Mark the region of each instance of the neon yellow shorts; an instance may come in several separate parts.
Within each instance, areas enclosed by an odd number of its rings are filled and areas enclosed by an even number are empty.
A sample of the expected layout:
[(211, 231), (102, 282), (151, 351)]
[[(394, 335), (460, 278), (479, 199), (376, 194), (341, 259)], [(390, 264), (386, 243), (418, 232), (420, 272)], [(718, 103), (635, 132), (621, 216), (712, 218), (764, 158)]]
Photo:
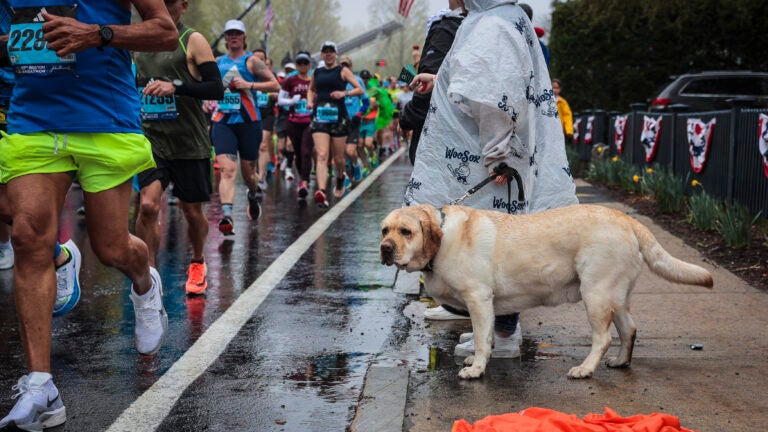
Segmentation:
[(135, 174), (156, 166), (152, 154), (151, 145), (144, 135), (131, 133), (73, 133), (61, 134), (50, 132), (38, 132), (27, 134), (2, 134), (4, 138), (0, 142), (0, 183), (5, 183), (22, 175), (68, 172), (73, 172), (84, 191), (94, 193), (113, 188), (132, 178)]

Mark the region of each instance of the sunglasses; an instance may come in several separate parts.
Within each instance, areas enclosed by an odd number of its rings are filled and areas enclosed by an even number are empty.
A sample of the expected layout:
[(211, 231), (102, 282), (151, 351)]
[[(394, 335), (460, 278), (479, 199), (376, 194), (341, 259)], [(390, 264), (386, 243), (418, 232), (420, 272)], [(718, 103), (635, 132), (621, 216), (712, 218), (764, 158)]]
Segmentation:
[(299, 65), (309, 65), (310, 63), (311, 62), (304, 60), (300, 60), (302, 61), (296, 61), (296, 64)]

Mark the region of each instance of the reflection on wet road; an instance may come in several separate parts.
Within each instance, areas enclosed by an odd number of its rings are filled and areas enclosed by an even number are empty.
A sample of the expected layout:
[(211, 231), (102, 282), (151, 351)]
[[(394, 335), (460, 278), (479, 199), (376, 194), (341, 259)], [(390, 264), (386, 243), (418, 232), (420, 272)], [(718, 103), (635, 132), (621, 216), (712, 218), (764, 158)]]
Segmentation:
[[(169, 337), (165, 346), (156, 357), (139, 357), (133, 347), (133, 310), (127, 294), (129, 283), (118, 271), (101, 266), (88, 246), (83, 217), (76, 214), (81, 198), (75, 189), (67, 202), (62, 223), (62, 238), (72, 237), (84, 252), (81, 285), (85, 288), (80, 304), (69, 314), (54, 321), (53, 374), (68, 410), (68, 423), (54, 430), (106, 430), (143, 393), (149, 394), (163, 386), (162, 398), (149, 401), (160, 412), (169, 411), (166, 419), (153, 420), (151, 411), (142, 410), (138, 429), (158, 421), (159, 430), (342, 430), (350, 423), (369, 363), (391, 347), (392, 326), (402, 325), (402, 300), (390, 290), (394, 272), (378, 263), (378, 223), (389, 210), (399, 205), (410, 168), (401, 158), (335, 220), (288, 263), (279, 264), (285, 276), (264, 283), (275, 288), (256, 301), (256, 312), (243, 317), (243, 328), (226, 328), (233, 336), (220, 355), (186, 388), (169, 379), (180, 367), (176, 362), (213, 326), (227, 327), (228, 323), (213, 324), (237, 306), (244, 293), (259, 290), (255, 283), (323, 215), (332, 212), (297, 205), (294, 185), (274, 177), (264, 204), (264, 216), (256, 223), (248, 223), (242, 204), (235, 203), (235, 241), (225, 240), (216, 228), (219, 218), (218, 205), (206, 206), (211, 229), (205, 251), (209, 272), (209, 286), (206, 297), (186, 297), (183, 290), (190, 251), (180, 207), (165, 206), (160, 221), (163, 239), (157, 261), (164, 284), (164, 303), (169, 316)], [(3, 342), (0, 377), (0, 395), (10, 395), (10, 388), (25, 370), (13, 308), (11, 272), (1, 272), (0, 291), (6, 300), (0, 306), (0, 338)], [(14, 401), (0, 398), (0, 411), (7, 412)]]

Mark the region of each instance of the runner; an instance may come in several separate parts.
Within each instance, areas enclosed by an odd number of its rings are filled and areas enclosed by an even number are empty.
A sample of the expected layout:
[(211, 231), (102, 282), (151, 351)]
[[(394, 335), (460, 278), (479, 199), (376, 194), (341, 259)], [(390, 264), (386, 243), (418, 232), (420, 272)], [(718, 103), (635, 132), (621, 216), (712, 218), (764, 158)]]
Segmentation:
[[(308, 108), (313, 110), (311, 127), (317, 158), (316, 168), (317, 176), (317, 190), (314, 196), (315, 200), (322, 209), (329, 206), (327, 199), (326, 190), (329, 176), (327, 164), (332, 141), (336, 176), (334, 191), (334, 197), (339, 198), (344, 194), (345, 158), (346, 138), (348, 134), (348, 118), (344, 101), (345, 96), (361, 96), (363, 91), (351, 71), (340, 66), (337, 62), (337, 49), (335, 43), (328, 41), (321, 46), (321, 53), (324, 66), (316, 69), (312, 76), (308, 96)], [(346, 91), (346, 83), (351, 83), (355, 90)]]
[[(356, 182), (362, 181), (362, 170), (361, 161), (366, 158), (364, 148), (360, 138), (360, 129), (362, 116), (367, 110), (370, 104), (370, 100), (365, 92), (360, 96), (346, 96), (345, 103), (350, 122), (349, 130), (349, 134), (347, 138), (346, 156), (350, 165), (348, 174)], [(340, 62), (343, 67), (353, 71), (353, 63), (349, 56), (343, 55)], [(363, 80), (353, 72), (354, 76), (361, 88), (365, 88)], [(353, 86), (347, 83), (347, 91), (353, 90)]]
[[(242, 176), (248, 188), (247, 197), (248, 202), (247, 213), (249, 219), (254, 220), (260, 216), (263, 191), (259, 184), (259, 174), (257, 170), (262, 133), (261, 116), (257, 107), (257, 92), (270, 92), (279, 90), (279, 86), (274, 75), (258, 57), (247, 51), (245, 26), (240, 20), (228, 20), (224, 29), (227, 54), (218, 58), (217, 63), (222, 76), (222, 82), (226, 90), (223, 100), (218, 101), (213, 112), (211, 134), (221, 175), (218, 191), (221, 203), (222, 218), (219, 223), (219, 230), (226, 236), (235, 234), (232, 215), (235, 192), (235, 178), (238, 170), (237, 161), (239, 155)], [(266, 173), (262, 173), (261, 181), (266, 180)]]
[(220, 74), (210, 46), (202, 34), (180, 22), (181, 17), (188, 11), (188, 0), (166, 1), (166, 6), (180, 33), (179, 46), (173, 53), (136, 53), (134, 57), (139, 83), (149, 82), (143, 88), (143, 130), (151, 143), (157, 167), (139, 174), (140, 209), (135, 225), (136, 233), (148, 246), (150, 264), (154, 266), (160, 240), (158, 217), (163, 191), (173, 182), (172, 194), (180, 199), (182, 210), (188, 225), (188, 232), (193, 250), (192, 260), (187, 271), (188, 277), (185, 288), (187, 294), (202, 294), (207, 288), (207, 268), (204, 255), (204, 245), (208, 232), (208, 222), (201, 203), (209, 201), (212, 189), (211, 164), (212, 147), (205, 117), (200, 100), (220, 100), (224, 93)]
[[(259, 187), (265, 191), (268, 186), (267, 179), (276, 168), (274, 143), (272, 138), (275, 122), (275, 113), (274, 109), (276, 104), (277, 94), (273, 92), (265, 92), (257, 91), (256, 94), (257, 105), (262, 119), (262, 140), (259, 147), (258, 166), (258, 172), (260, 176)], [(253, 55), (263, 61), (269, 71), (274, 75), (271, 59), (266, 56), (266, 51), (260, 48), (253, 50)], [(274, 79), (278, 79), (277, 74)]]
[[(145, 243), (129, 233), (128, 224), (132, 176), (154, 165), (150, 144), (142, 134), (139, 116), (139, 100), (131, 67), (130, 51), (175, 50), (179, 35), (162, 1), (156, 0), (107, 1), (101, 0), (79, 0), (43, 6), (13, 0), (14, 14), (10, 32), (37, 34), (43, 43), (22, 47), (9, 44), (9, 50), (16, 49), (16, 81), (10, 101), (8, 133), (0, 142), (0, 180), (5, 186), (15, 242), (14, 297), (27, 371), (17, 382), (14, 408), (0, 422), (0, 428), (13, 425), (26, 430), (40, 430), (66, 422), (66, 408), (51, 375), (52, 317), (56, 288), (56, 275), (50, 251), (56, 246), (58, 223), (64, 200), (75, 176), (84, 190), (87, 229), (93, 252), (104, 265), (116, 267), (132, 281), (129, 297), (134, 305), (136, 349), (142, 355), (153, 355), (163, 345), (167, 332), (167, 317), (162, 302), (162, 284), (158, 272), (149, 265)], [(131, 23), (131, 7), (135, 7), (141, 19)]]
[(311, 80), (309, 74), (311, 55), (305, 51), (300, 51), (295, 58), (298, 74), (287, 77), (284, 82), (278, 98), (278, 106), (289, 108), (286, 128), (288, 136), (297, 153), (296, 164), (299, 171), (300, 182), (297, 188), (297, 195), (300, 203), (304, 203), (309, 193), (309, 182), (312, 165), (313, 148), (314, 148), (311, 132), (309, 127), (311, 120), (312, 111), (307, 108), (308, 103), (307, 96)]

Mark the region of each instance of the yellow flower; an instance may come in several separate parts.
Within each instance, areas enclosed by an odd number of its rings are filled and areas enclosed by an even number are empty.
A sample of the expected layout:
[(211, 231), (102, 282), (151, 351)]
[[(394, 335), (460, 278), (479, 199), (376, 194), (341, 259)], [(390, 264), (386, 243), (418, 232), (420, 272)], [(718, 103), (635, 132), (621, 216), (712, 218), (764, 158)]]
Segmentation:
[(640, 181), (640, 177), (638, 175), (634, 175), (632, 178), (635, 183), (636, 183)]
[(602, 148), (604, 147), (601, 146), (597, 147), (597, 151), (598, 153), (602, 153), (604, 149)]
[(655, 171), (653, 169), (649, 167), (650, 168), (647, 168), (646, 172), (650, 174), (651, 174)]
[(615, 156), (612, 158), (612, 162), (617, 162), (619, 161), (619, 157), (618, 156)]
[(691, 185), (695, 187), (698, 186), (703, 186), (700, 182), (695, 179), (693, 181), (692, 179)]

